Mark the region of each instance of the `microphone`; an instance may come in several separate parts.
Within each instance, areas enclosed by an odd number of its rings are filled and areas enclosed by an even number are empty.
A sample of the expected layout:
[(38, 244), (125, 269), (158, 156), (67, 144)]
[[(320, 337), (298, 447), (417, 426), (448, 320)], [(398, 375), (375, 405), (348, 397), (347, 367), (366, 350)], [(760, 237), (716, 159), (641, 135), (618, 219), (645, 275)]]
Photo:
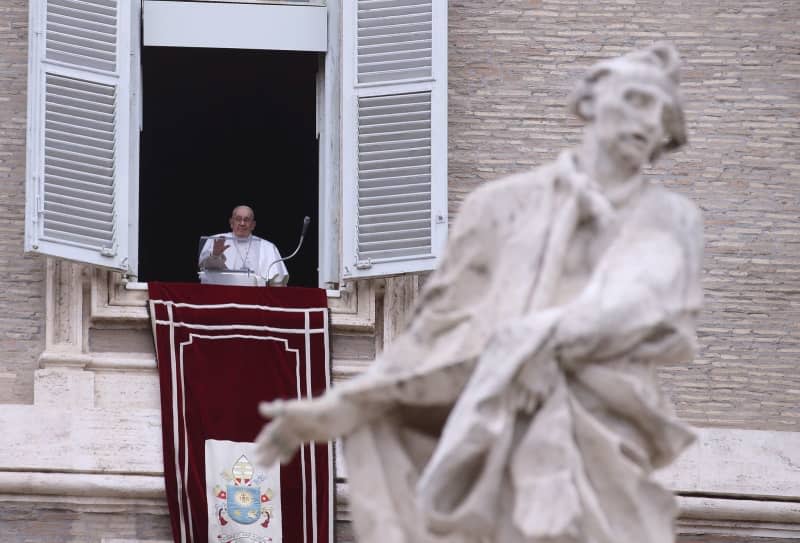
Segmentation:
[(311, 220), (310, 216), (305, 216), (303, 220), (303, 224), (301, 233), (298, 244), (295, 250), (289, 255), (283, 258), (273, 261), (268, 267), (265, 279), (267, 286), (270, 286), (270, 273), (272, 266), (280, 262), (284, 262), (294, 257), (299, 251), (302, 245), (306, 233)]

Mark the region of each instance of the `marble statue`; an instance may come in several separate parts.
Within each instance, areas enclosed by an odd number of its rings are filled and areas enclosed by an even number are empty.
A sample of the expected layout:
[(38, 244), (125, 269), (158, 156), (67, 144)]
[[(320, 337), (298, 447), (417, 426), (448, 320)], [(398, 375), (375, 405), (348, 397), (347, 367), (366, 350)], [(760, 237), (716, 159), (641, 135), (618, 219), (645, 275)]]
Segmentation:
[(262, 463), (289, 460), (301, 442), (343, 438), (355, 534), (361, 543), (666, 543), (674, 541), (675, 499), (650, 477), (653, 470), (671, 462), (693, 439), (693, 433), (674, 416), (657, 383), (656, 366), (690, 362), (696, 345), (695, 322), (701, 303), (702, 217), (690, 200), (640, 176), (642, 167), (663, 152), (680, 148), (687, 140), (678, 85), (678, 54), (670, 44), (661, 43), (592, 66), (570, 99), (570, 108), (586, 125), (580, 146), (561, 153), (554, 163), (481, 186), (466, 199), (453, 226), (442, 262), (426, 283), (407, 330), (381, 354), (368, 371), (315, 400), (264, 403), (259, 410), (270, 420), (257, 439)]

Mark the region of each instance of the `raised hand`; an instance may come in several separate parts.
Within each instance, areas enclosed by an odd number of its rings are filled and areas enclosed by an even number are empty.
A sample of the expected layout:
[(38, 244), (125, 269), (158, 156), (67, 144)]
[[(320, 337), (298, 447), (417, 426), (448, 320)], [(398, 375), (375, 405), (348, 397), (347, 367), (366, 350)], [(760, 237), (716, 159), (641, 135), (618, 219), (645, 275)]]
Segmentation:
[(215, 239), (213, 244), (212, 255), (217, 257), (223, 254), (226, 249), (230, 247), (230, 246), (226, 244), (224, 238), (220, 237)]

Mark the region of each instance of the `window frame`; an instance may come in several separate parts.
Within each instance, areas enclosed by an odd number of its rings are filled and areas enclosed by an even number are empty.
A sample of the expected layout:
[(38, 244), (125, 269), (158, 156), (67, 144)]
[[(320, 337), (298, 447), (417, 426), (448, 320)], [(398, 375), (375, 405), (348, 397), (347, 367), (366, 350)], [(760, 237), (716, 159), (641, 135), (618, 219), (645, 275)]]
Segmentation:
[[(356, 0), (330, 0), (323, 5), (319, 3), (289, 6), (261, 5), (260, 8), (303, 9), (325, 9), (327, 29), (326, 50), (318, 73), (317, 104), (319, 147), (319, 211), (318, 282), (321, 287), (336, 291), (345, 280), (433, 270), (443, 247), (447, 231), (446, 78), (446, 3), (433, 3), (433, 31), (442, 45), (436, 48), (432, 78), (403, 83), (403, 93), (420, 89), (435, 93), (438, 106), (430, 112), (433, 136), (440, 144), (432, 159), (431, 219), (433, 252), (424, 258), (407, 259), (353, 272), (355, 267), (344, 257), (358, 228), (353, 212), (358, 205), (357, 193), (352, 182), (352, 150), (342, 132), (347, 115), (353, 115), (353, 86), (348, 78), (353, 68), (353, 56), (344, 49), (355, 40), (353, 21)], [(118, 62), (125, 62), (124, 84), (117, 93), (127, 117), (117, 149), (128, 149), (129, 153), (120, 153), (120, 181), (115, 186), (116, 233), (119, 240), (118, 257), (112, 262), (106, 256), (94, 257), (67, 248), (42, 246), (35, 235), (39, 209), (37, 161), (42, 148), (32, 137), (43, 122), (42, 86), (36, 78), (41, 69), (42, 56), (38, 52), (43, 45), (41, 10), (48, 0), (32, 0), (30, 9), (31, 29), (29, 64), (29, 131), (26, 212), (26, 251), (40, 253), (122, 272), (128, 281), (135, 283), (138, 272), (139, 196), (139, 140), (142, 118), (141, 83), (141, 47), (147, 44), (141, 18), (150, 0), (117, 0), (127, 15), (119, 17), (119, 36), (129, 39), (129, 46), (118, 51)], [(392, 86), (383, 85), (379, 92), (390, 91)], [(214, 4), (215, 9), (231, 4)], [(248, 10), (256, 4), (245, 4)], [(192, 3), (169, 2), (186, 5)]]

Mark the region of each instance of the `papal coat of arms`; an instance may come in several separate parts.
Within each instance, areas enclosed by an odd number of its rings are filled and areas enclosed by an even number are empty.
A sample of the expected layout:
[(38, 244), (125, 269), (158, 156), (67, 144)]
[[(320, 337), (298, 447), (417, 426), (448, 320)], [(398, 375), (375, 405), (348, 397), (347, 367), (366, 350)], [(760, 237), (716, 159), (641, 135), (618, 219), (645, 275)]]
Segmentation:
[[(214, 485), (213, 493), (216, 498), (215, 515), (220, 527), (238, 528), (249, 525), (255, 525), (261, 528), (268, 528), (273, 516), (272, 498), (274, 492), (269, 488), (262, 488), (262, 484), (267, 480), (264, 473), (256, 473), (253, 465), (245, 455), (241, 455), (230, 470), (224, 470), (220, 475), (226, 483)], [(243, 532), (236, 529), (223, 529), (216, 538), (219, 543), (227, 543), (243, 541), (255, 543), (271, 543), (274, 538), (254, 533), (263, 530), (255, 530)]]

